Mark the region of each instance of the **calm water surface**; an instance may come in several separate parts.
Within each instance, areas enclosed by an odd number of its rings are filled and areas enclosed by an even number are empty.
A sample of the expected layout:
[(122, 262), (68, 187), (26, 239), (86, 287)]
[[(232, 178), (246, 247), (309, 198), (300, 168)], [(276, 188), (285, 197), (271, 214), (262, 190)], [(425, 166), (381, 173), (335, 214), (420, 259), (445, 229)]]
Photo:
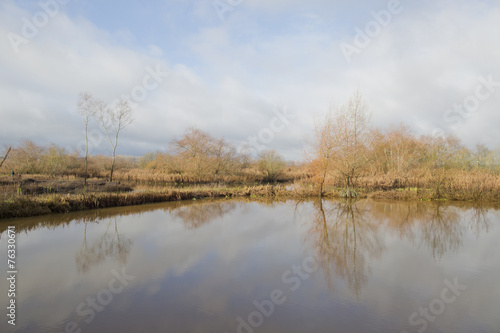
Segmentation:
[[(376, 202), (363, 200), (353, 203), (334, 201), (286, 202), (202, 201), (169, 203), (1, 221), (0, 256), (0, 305), (3, 310), (0, 332), (366, 332), (500, 332), (500, 211), (498, 207), (428, 203)], [(7, 230), (8, 225), (16, 226), (17, 236), (16, 326), (7, 325)]]

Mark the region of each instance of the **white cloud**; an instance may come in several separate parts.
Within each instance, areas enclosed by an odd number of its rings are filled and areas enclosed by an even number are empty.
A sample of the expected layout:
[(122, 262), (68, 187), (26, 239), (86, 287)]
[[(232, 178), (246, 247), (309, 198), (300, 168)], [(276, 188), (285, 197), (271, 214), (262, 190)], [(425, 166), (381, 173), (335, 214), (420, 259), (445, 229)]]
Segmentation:
[[(75, 147), (81, 139), (80, 121), (75, 111), (78, 93), (85, 90), (109, 101), (129, 92), (141, 83), (150, 65), (153, 69), (159, 63), (170, 68), (170, 76), (137, 107), (134, 122), (123, 134), (123, 145), (119, 145), (119, 154), (142, 154), (149, 150), (164, 149), (171, 138), (181, 134), (187, 127), (195, 126), (238, 144), (268, 125), (275, 108), (287, 107), (298, 115), (285, 132), (278, 133), (268, 147), (278, 149), (289, 159), (299, 159), (304, 139), (312, 130), (312, 115), (327, 111), (332, 103), (342, 103), (353, 90), (359, 87), (372, 107), (375, 126), (386, 126), (391, 123), (405, 122), (421, 133), (430, 135), (435, 127), (453, 131), (443, 119), (444, 111), (474, 92), (478, 77), (491, 75), (500, 82), (500, 71), (496, 57), (500, 51), (495, 35), (500, 27), (500, 5), (489, 2), (402, 2), (404, 9), (369, 45), (347, 63), (339, 47), (342, 41), (352, 42), (358, 27), (362, 29), (372, 19), (370, 11), (386, 9), (387, 2), (361, 2), (351, 6), (341, 2), (328, 3), (319, 0), (307, 5), (292, 1), (246, 1), (235, 10), (230, 20), (215, 24), (211, 16), (197, 28), (183, 31), (181, 25), (174, 28), (182, 45), (173, 49), (160, 40), (142, 47), (132, 48), (130, 40), (141, 40), (132, 30), (126, 39), (96, 26), (90, 18), (69, 16), (63, 11), (50, 20), (27, 45), (20, 45), (20, 53), (14, 52), (7, 38), (0, 39), (0, 82), (2, 102), (0, 106), (0, 144), (17, 143), (23, 138), (33, 139), (43, 145), (52, 142)], [(500, 140), (495, 130), (500, 126), (497, 109), (500, 94), (500, 87), (455, 133), (470, 144), (482, 142), (494, 147)], [(22, 18), (32, 15), (11, 2), (5, 2), (0, 13), (0, 35), (6, 36), (11, 31), (21, 34)], [(201, 2), (194, 6), (194, 17), (201, 20), (208, 10)], [(290, 12), (295, 14), (296, 22), (289, 21)], [(106, 146), (97, 148), (94, 152), (106, 152)], [(185, 54), (185, 61), (179, 58), (179, 54)], [(266, 13), (261, 20), (258, 13)], [(170, 61), (174, 53), (176, 62)]]

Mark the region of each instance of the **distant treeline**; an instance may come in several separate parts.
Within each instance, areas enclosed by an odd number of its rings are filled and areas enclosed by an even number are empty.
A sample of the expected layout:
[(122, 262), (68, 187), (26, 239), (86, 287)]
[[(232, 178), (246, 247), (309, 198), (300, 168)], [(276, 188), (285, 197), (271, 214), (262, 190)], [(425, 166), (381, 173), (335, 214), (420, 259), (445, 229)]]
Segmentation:
[[(189, 128), (181, 137), (171, 140), (168, 151), (148, 153), (140, 157), (130, 157), (116, 156), (115, 179), (193, 183), (197, 182), (301, 181), (315, 187), (320, 195), (334, 188), (345, 188), (347, 197), (351, 195), (350, 190), (362, 187), (388, 189), (407, 187), (432, 188), (439, 194), (440, 189), (450, 185), (457, 186), (461, 181), (468, 186), (459, 185), (465, 190), (482, 179), (485, 187), (494, 192), (500, 188), (500, 150), (489, 150), (485, 145), (479, 144), (470, 149), (454, 136), (441, 137), (416, 135), (405, 125), (392, 126), (384, 130), (370, 127), (370, 115), (359, 93), (355, 93), (346, 104), (331, 110), (327, 115), (316, 122), (312, 140), (305, 154), (305, 162), (286, 162), (278, 152), (270, 150), (264, 151), (257, 157), (252, 157), (240, 152), (223, 138), (219, 138), (195, 128)], [(18, 174), (39, 174), (53, 176), (70, 176), (81, 177), (85, 175), (84, 159), (81, 152), (70, 152), (53, 144), (47, 147), (40, 146), (26, 139), (18, 147), (13, 147), (0, 172), (7, 176), (13, 170)], [(113, 161), (112, 156), (89, 156), (87, 172), (88, 177), (108, 177)]]
[[(216, 138), (198, 129), (189, 128), (183, 136), (171, 142), (169, 152), (151, 152), (139, 157), (116, 156), (114, 179), (145, 180), (159, 179), (167, 181), (183, 180), (187, 182), (208, 182), (242, 177), (246, 179), (270, 181), (291, 180), (303, 177), (304, 164), (287, 162), (275, 150), (263, 151), (256, 159), (237, 152), (235, 147), (227, 142), (222, 138)], [(13, 170), (16, 174), (29, 175), (67, 176), (84, 177), (84, 159), (77, 151), (69, 152), (53, 143), (48, 147), (40, 146), (29, 140), (24, 140), (19, 146), (13, 147), (0, 172), (7, 175)], [(112, 156), (97, 155), (89, 156), (87, 173), (90, 178), (106, 178), (110, 172), (112, 161)], [(289, 172), (295, 173), (290, 178)]]
[[(467, 190), (479, 180), (486, 185), (482, 190), (495, 191), (500, 190), (499, 172), (500, 168), (500, 151), (492, 151), (482, 144), (476, 145), (475, 149), (468, 149), (456, 136), (417, 136), (405, 125), (393, 126), (386, 130), (377, 129), (370, 126), (370, 113), (361, 95), (356, 91), (346, 103), (332, 109), (322, 118), (316, 121), (313, 140), (309, 154), (311, 172), (321, 195), (325, 186), (332, 184), (345, 188), (342, 196), (349, 197), (357, 195), (355, 187), (372, 187), (374, 183), (386, 189), (414, 186), (418, 188), (431, 188), (436, 192), (433, 197), (439, 198), (441, 189), (460, 187), (460, 191)], [(388, 180), (383, 185), (377, 178)], [(484, 174), (484, 177), (478, 177), (478, 173)]]

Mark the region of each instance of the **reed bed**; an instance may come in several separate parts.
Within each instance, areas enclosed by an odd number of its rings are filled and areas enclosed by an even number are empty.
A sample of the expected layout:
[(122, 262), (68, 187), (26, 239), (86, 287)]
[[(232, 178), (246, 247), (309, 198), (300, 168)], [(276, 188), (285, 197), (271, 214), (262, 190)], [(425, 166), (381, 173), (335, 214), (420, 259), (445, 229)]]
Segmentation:
[[(161, 171), (137, 169), (119, 170), (114, 173), (113, 179), (116, 180), (133, 182), (153, 185), (160, 184), (172, 185), (185, 184), (207, 184), (212, 183), (235, 184), (241, 184), (262, 183), (265, 179), (265, 175), (261, 172), (255, 169), (244, 169), (236, 174), (228, 175), (213, 175), (197, 176), (189, 173), (177, 174), (166, 173)], [(288, 169), (279, 176), (276, 181), (281, 183), (286, 182), (291, 182), (310, 177), (307, 173), (301, 170)]]
[[(206, 184), (200, 183), (183, 187), (178, 183), (173, 186), (163, 178), (156, 183), (148, 182), (144, 185), (131, 184), (109, 183), (98, 179), (90, 180), (87, 189), (83, 191), (83, 182), (78, 179), (67, 181), (34, 179), (24, 183), (4, 180), (0, 180), (0, 218), (26, 217), (45, 214), (77, 211), (100, 208), (128, 206), (162, 202), (208, 198), (295, 198), (318, 197), (318, 188), (306, 177), (301, 177), (293, 182), (265, 185), (257, 183), (247, 184), (224, 182)], [(400, 200), (440, 200), (500, 202), (500, 175), (478, 171), (455, 171), (449, 172), (397, 175), (388, 175), (357, 178), (355, 190), (361, 198)], [(343, 190), (341, 184), (331, 184), (323, 195), (327, 197), (340, 197)]]
[(458, 171), (456, 170), (448, 172), (441, 170), (436, 173), (428, 173), (421, 175), (408, 175), (404, 176), (388, 175), (381, 176), (360, 178), (358, 182), (360, 187), (370, 192), (370, 197), (376, 199), (417, 200), (445, 200), (468, 201), (500, 201), (500, 176), (492, 173), (477, 171)]
[(225, 198), (244, 197), (255, 198), (278, 197), (297, 197), (311, 194), (304, 191), (293, 191), (285, 185), (260, 185), (248, 187), (249, 186), (226, 188), (222, 187), (220, 188), (202, 187), (179, 189), (166, 189), (162, 191), (144, 191), (129, 193), (104, 193), (72, 194), (60, 195), (62, 194), (55, 194), (32, 196), (16, 196), (6, 200), (0, 201), (0, 218), (7, 218), (24, 217), (56, 213), (61, 213), (92, 209), (138, 205), (163, 202), (209, 198)]

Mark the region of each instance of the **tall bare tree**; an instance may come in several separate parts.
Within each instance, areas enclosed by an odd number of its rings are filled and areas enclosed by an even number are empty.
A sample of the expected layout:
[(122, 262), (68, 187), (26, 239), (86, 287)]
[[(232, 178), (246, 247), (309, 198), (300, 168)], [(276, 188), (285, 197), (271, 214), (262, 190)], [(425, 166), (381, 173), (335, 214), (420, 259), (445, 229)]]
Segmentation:
[(77, 104), (77, 109), (82, 118), (84, 126), (85, 144), (85, 158), (84, 162), (85, 166), (84, 179), (84, 187), (86, 188), (87, 183), (88, 171), (88, 127), (91, 120), (96, 117), (98, 102), (87, 92), (82, 92), (79, 96)]
[(112, 105), (106, 106), (100, 101), (97, 102), (97, 119), (106, 133), (112, 150), (112, 161), (110, 173), (110, 182), (113, 182), (113, 173), (115, 165), (116, 151), (120, 132), (126, 127), (131, 124), (133, 120), (132, 115), (132, 108), (127, 100), (121, 99)]
[(12, 148), (13, 147), (9, 147), (1, 162), (0, 163), (0, 167), (1, 167), (7, 158)]
[(370, 160), (367, 149), (370, 142), (370, 128), (369, 130), (370, 114), (367, 106), (358, 90), (350, 98), (348, 102), (339, 109), (335, 117), (337, 126), (336, 130), (339, 136), (338, 142), (339, 156), (337, 167), (340, 177), (345, 182), (348, 189), (353, 188), (355, 179), (358, 177)]
[(335, 150), (338, 144), (335, 132), (334, 121), (332, 111), (320, 119), (315, 119), (314, 126), (314, 140), (311, 146), (311, 153), (308, 157), (310, 160), (315, 181), (318, 186), (318, 192), (320, 199), (323, 194), (323, 190), (335, 156)]
[(371, 140), (371, 132), (369, 127), (370, 117), (370, 112), (359, 91), (356, 91), (350, 98), (348, 102), (338, 107), (332, 107), (322, 123), (316, 125), (315, 134), (315, 140), (312, 146), (312, 155), (316, 161), (317, 168), (315, 172), (319, 183), (319, 194), (321, 197), (327, 173), (331, 172), (341, 182), (347, 187), (347, 193), (351, 193), (355, 181), (365, 169), (370, 159), (369, 148)]

